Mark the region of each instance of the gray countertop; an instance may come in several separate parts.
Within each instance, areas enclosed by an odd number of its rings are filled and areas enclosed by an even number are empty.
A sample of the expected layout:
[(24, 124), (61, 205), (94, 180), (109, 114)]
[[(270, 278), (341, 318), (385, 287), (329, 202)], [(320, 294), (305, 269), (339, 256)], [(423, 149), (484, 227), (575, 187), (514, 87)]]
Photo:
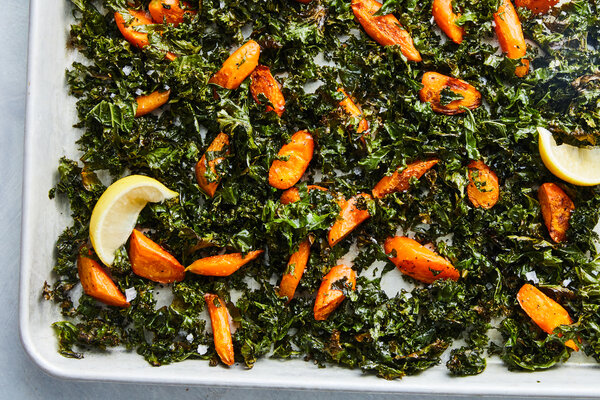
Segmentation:
[[(2, 169), (0, 184), (0, 274), (0, 319), (5, 327), (0, 332), (0, 399), (97, 399), (114, 398), (141, 399), (175, 397), (179, 399), (232, 399), (242, 397), (246, 399), (279, 399), (285, 396), (288, 400), (305, 398), (334, 400), (341, 399), (386, 399), (408, 397), (396, 395), (371, 395), (336, 392), (332, 393), (324, 392), (194, 387), (181, 387), (66, 381), (46, 375), (27, 357), (19, 341), (18, 320), (18, 287), (20, 260), (21, 202), (24, 120), (25, 112), (28, 16), (28, 2), (24, 0), (0, 0), (0, 7), (6, 15), (0, 27), (1, 46), (0, 91), (0, 162)], [(430, 396), (413, 396), (409, 398), (434, 398)], [(45, 0), (58, 2), (68, 0)]]

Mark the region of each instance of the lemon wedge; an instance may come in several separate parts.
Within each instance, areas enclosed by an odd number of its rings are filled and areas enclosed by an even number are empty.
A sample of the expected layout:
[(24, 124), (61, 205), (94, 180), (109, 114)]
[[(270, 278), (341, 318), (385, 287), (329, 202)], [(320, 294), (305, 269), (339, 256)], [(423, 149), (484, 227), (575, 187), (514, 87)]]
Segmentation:
[(171, 190), (155, 179), (140, 175), (131, 175), (116, 181), (106, 189), (97, 202), (92, 212), (90, 223), (90, 237), (93, 248), (102, 262), (107, 265), (111, 265), (115, 257), (115, 251), (126, 242), (133, 230), (140, 212), (148, 202), (159, 202), (176, 197), (178, 193)]
[(545, 165), (554, 175), (563, 180), (572, 184), (582, 186), (591, 186), (600, 184), (600, 147), (577, 147), (566, 144), (558, 145), (549, 131), (539, 126), (537, 130), (539, 134), (539, 151), (542, 159)]

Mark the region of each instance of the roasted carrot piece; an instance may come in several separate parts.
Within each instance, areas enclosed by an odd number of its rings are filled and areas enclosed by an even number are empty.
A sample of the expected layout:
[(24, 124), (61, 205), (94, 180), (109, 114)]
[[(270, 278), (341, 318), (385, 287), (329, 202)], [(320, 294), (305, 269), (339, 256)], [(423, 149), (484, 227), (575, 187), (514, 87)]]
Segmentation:
[[(522, 58), (526, 53), (526, 45), (520, 21), (513, 5), (510, 0), (502, 0), (502, 3), (494, 15), (495, 29), (502, 51), (507, 54), (507, 58), (515, 59)], [(517, 67), (515, 72), (517, 76), (522, 77), (528, 73), (529, 67), (529, 60), (523, 58), (522, 65)]]
[(285, 109), (285, 100), (280, 88), (279, 84), (272, 75), (269, 67), (260, 65), (255, 68), (250, 77), (251, 81), (250, 90), (255, 102), (260, 103), (258, 95), (264, 94), (271, 104), (266, 107), (266, 112), (273, 111), (281, 117)]
[[(435, 112), (447, 115), (455, 115), (465, 112), (464, 107), (472, 110), (478, 108), (481, 104), (481, 96), (480, 92), (468, 83), (462, 80), (434, 72), (426, 72), (422, 78), (423, 87), (419, 92), (419, 96), (421, 101), (430, 103), (433, 110)], [(445, 103), (442, 96), (444, 90), (450, 90), (454, 94), (463, 97)]]
[(240, 253), (233, 253), (202, 258), (196, 261), (186, 268), (185, 270), (199, 275), (208, 276), (215, 276), (222, 277), (231, 275), (244, 265), (255, 259), (265, 251), (263, 250), (256, 250), (248, 253), (244, 256)]
[(453, 41), (458, 44), (459, 44), (463, 41), (464, 29), (460, 26), (456, 24), (456, 20), (461, 16), (454, 13), (452, 7), (452, 0), (433, 0), (432, 13), (436, 23), (445, 34)]
[(129, 307), (130, 305), (125, 296), (119, 289), (104, 269), (97, 262), (90, 258), (80, 255), (77, 261), (78, 274), (82, 285), (83, 291), (88, 295), (108, 305), (119, 307)]
[[(295, 202), (300, 200), (299, 188), (293, 187), (283, 192), (280, 198), (280, 203), (284, 205)], [(307, 190), (310, 191), (312, 190), (327, 191), (327, 189), (317, 185), (307, 185)]]
[(211, 321), (215, 349), (221, 360), (225, 364), (229, 366), (234, 365), (234, 352), (232, 340), (231, 331), (229, 320), (229, 314), (225, 304), (221, 298), (217, 295), (207, 293), (203, 296), (207, 305)]
[[(225, 158), (221, 156), (213, 157), (212, 153), (225, 151), (225, 154), (229, 154), (229, 136), (223, 133), (219, 133), (209, 146), (195, 167), (195, 172), (197, 181), (202, 190), (208, 194), (212, 198), (217, 190), (221, 177), (217, 175), (216, 166), (222, 162)], [(206, 178), (207, 168), (210, 168), (211, 174), (214, 175), (214, 179), (210, 181)], [(207, 153), (210, 159), (211, 160), (207, 161)]]
[(315, 320), (321, 321), (326, 320), (331, 313), (342, 303), (345, 298), (345, 296), (341, 290), (332, 288), (332, 285), (337, 282), (345, 280), (344, 286), (353, 290), (356, 288), (356, 273), (348, 266), (342, 264), (334, 267), (327, 273), (323, 279), (317, 294), (313, 311)]
[(254, 40), (250, 40), (231, 54), (223, 64), (221, 69), (208, 81), (227, 89), (237, 89), (241, 84), (254, 70), (257, 66), (260, 53), (260, 46)]
[(331, 228), (328, 234), (328, 241), (330, 246), (333, 247), (342, 240), (364, 221), (370, 217), (370, 212), (365, 208), (358, 209), (359, 202), (366, 207), (367, 200), (373, 199), (370, 195), (365, 193), (361, 193), (350, 198), (349, 200), (340, 202), (341, 210), (338, 218)]
[(560, 1), (558, 0), (516, 0), (514, 4), (518, 7), (525, 7), (531, 10), (535, 13), (546, 13)]
[(185, 275), (185, 268), (169, 253), (138, 230), (134, 229), (131, 235), (129, 245), (129, 257), (133, 271), (136, 275), (161, 283), (170, 283), (178, 281), (182, 281)]
[(136, 99), (137, 107), (135, 116), (137, 117), (145, 115), (157, 109), (168, 102), (170, 94), (170, 90), (168, 90), (163, 92), (155, 91), (147, 95), (138, 96)]
[[(344, 98), (339, 104), (344, 110), (348, 115), (355, 117), (360, 117), (363, 115), (361, 110), (347, 94), (342, 88), (338, 88), (338, 92), (341, 92), (344, 96)], [(357, 129), (357, 133), (363, 133), (369, 129), (369, 125), (367, 120), (363, 118), (359, 123)]]
[[(139, 11), (131, 9), (127, 11), (131, 15), (132, 19), (127, 23), (121, 13), (117, 12), (114, 13), (114, 18), (119, 30), (125, 39), (137, 48), (141, 49), (150, 44), (147, 33), (139, 32), (134, 27), (153, 24), (153, 22), (144, 11)], [(167, 52), (165, 57), (171, 61), (177, 57), (173, 53)]]
[[(176, 26), (183, 22), (185, 13), (192, 15), (197, 13), (189, 8), (189, 4), (185, 2), (180, 2), (180, 0), (153, 0), (148, 4), (148, 9), (154, 22), (161, 24), (166, 23), (172, 24)], [(181, 3), (185, 6), (181, 8)]]
[(419, 161), (409, 164), (402, 171), (399, 167), (391, 176), (385, 176), (377, 183), (372, 192), (374, 198), (382, 198), (391, 193), (408, 190), (410, 186), (410, 179), (413, 178), (419, 179), (430, 169), (439, 162), (438, 158), (426, 161)]
[(128, 11), (132, 18), (128, 25), (125, 20), (125, 19), (121, 13), (115, 11), (114, 18), (118, 28), (121, 33), (126, 40), (138, 48), (142, 48), (149, 45), (148, 34), (135, 30), (135, 27), (144, 25), (153, 24), (153, 22), (144, 11), (140, 11), (132, 9)]
[(412, 39), (409, 33), (402, 26), (396, 17), (392, 14), (381, 16), (373, 16), (383, 5), (375, 0), (352, 0), (351, 6), (355, 17), (362, 26), (368, 35), (378, 43), (384, 46), (393, 45), (399, 45), (403, 55), (409, 60), (418, 62), (422, 60), (420, 53), (415, 47)]
[(401, 272), (417, 280), (427, 283), (431, 283), (439, 279), (447, 279), (458, 280), (460, 276), (459, 272), (455, 268), (449, 261), (430, 250), (416, 241), (407, 237), (395, 236), (387, 239), (384, 244), (385, 253)]
[[(524, 284), (519, 291), (517, 295), (517, 299), (521, 307), (530, 318), (546, 333), (552, 334), (555, 328), (561, 325), (571, 325), (573, 321), (567, 311), (559, 304), (535, 287), (529, 284)], [(573, 340), (569, 340), (564, 344), (576, 351), (580, 350)]]
[(472, 161), (468, 166), (468, 174), (470, 183), (467, 188), (467, 193), (470, 201), (474, 207), (479, 208), (490, 209), (498, 202), (499, 196), (499, 183), (497, 175), (482, 161)]
[(575, 208), (574, 204), (567, 194), (557, 185), (553, 183), (544, 183), (538, 190), (538, 198), (541, 208), (543, 218), (551, 238), (557, 243), (563, 242), (566, 238), (566, 233), (569, 227), (569, 222), (571, 214)]
[(280, 283), (279, 290), (279, 297), (287, 297), (287, 302), (291, 301), (306, 267), (310, 254), (310, 248), (311, 244), (308, 238), (300, 243), (298, 250), (291, 255), (285, 272)]
[(289, 157), (287, 161), (275, 160), (270, 167), (268, 180), (270, 185), (278, 189), (288, 189), (298, 182), (306, 170), (313, 156), (314, 148), (314, 142), (311, 134), (306, 129), (295, 133), (291, 138), (290, 143), (283, 145), (278, 154), (279, 157)]

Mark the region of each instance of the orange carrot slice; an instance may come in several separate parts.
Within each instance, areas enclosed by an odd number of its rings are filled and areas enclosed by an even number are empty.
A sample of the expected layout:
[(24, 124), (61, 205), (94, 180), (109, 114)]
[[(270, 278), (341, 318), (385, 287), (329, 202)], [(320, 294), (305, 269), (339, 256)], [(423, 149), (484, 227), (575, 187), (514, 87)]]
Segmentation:
[(381, 16), (373, 16), (383, 5), (375, 0), (352, 0), (351, 7), (356, 18), (368, 35), (378, 43), (384, 46), (393, 45), (399, 45), (403, 55), (409, 60), (418, 62), (422, 60), (420, 53), (415, 47), (412, 39), (409, 33), (404, 29), (396, 17), (392, 14)]
[[(526, 53), (526, 45), (520, 21), (513, 5), (510, 0), (502, 0), (502, 3), (494, 15), (495, 29), (502, 51), (506, 53), (508, 58), (515, 59), (522, 58)], [(520, 77), (524, 76), (528, 73), (529, 67), (529, 60), (524, 59), (520, 62), (523, 64), (516, 68), (515, 74)]]
[(565, 192), (557, 185), (553, 183), (544, 183), (538, 190), (538, 197), (541, 208), (543, 218), (546, 226), (552, 239), (557, 243), (563, 242), (566, 238), (566, 233), (569, 227), (569, 222), (571, 214), (575, 208), (574, 204)]
[(278, 189), (288, 189), (298, 182), (306, 170), (313, 156), (314, 148), (314, 142), (310, 132), (303, 130), (295, 133), (292, 137), (290, 143), (283, 146), (278, 153), (278, 157), (289, 157), (287, 161), (277, 160), (273, 161), (269, 171), (269, 184)]
[(266, 112), (273, 111), (281, 117), (285, 109), (285, 100), (280, 88), (279, 84), (271, 74), (269, 67), (260, 65), (255, 68), (250, 77), (251, 81), (250, 90), (255, 101), (260, 104), (259, 97), (260, 94), (264, 94), (271, 104), (266, 107)]
[[(552, 334), (555, 328), (561, 325), (571, 325), (573, 321), (567, 311), (559, 304), (535, 287), (529, 284), (526, 284), (522, 286), (517, 295), (517, 299), (521, 307), (530, 318), (546, 333)], [(576, 351), (580, 350), (573, 340), (569, 340), (564, 344)]]
[[(225, 158), (221, 156), (219, 157), (213, 157), (212, 153), (225, 151), (225, 154), (229, 154), (229, 136), (223, 133), (219, 133), (209, 146), (206, 151), (198, 162), (195, 167), (195, 172), (197, 181), (200, 188), (212, 198), (214, 195), (219, 185), (221, 178), (217, 173), (216, 168)], [(206, 175), (208, 167), (209, 167), (214, 179), (209, 180)], [(210, 161), (207, 161), (207, 154), (209, 155)]]
[(223, 64), (221, 69), (208, 81), (227, 89), (237, 89), (241, 84), (254, 70), (257, 66), (260, 53), (260, 46), (251, 39), (229, 56)]
[(453, 41), (458, 44), (459, 44), (463, 41), (464, 29), (460, 26), (456, 24), (456, 20), (461, 16), (454, 13), (452, 7), (452, 0), (433, 0), (432, 12), (435, 22), (446, 35)]
[(310, 241), (308, 238), (300, 243), (298, 250), (291, 255), (287, 265), (287, 267), (279, 286), (279, 297), (287, 297), (288, 304), (293, 298), (297, 287), (306, 267), (310, 254)]
[(355, 290), (356, 286), (356, 273), (348, 266), (342, 264), (333, 267), (323, 279), (317, 294), (313, 311), (315, 320), (321, 321), (326, 320), (331, 313), (342, 303), (345, 298), (342, 290), (331, 287), (337, 282), (347, 280), (344, 284), (346, 287)]
[(399, 167), (392, 175), (383, 177), (376, 185), (373, 189), (372, 193), (374, 198), (382, 198), (390, 194), (395, 192), (408, 190), (410, 186), (410, 179), (413, 178), (419, 179), (430, 169), (439, 162), (438, 158), (426, 161), (419, 161), (409, 164), (401, 172)]
[(211, 321), (215, 349), (221, 360), (225, 364), (229, 366), (234, 365), (234, 352), (232, 340), (231, 331), (229, 320), (229, 314), (225, 304), (221, 298), (217, 295), (208, 293), (203, 296), (207, 305)]
[(208, 276), (215, 276), (222, 277), (231, 275), (244, 265), (255, 259), (265, 251), (263, 250), (257, 250), (248, 253), (244, 256), (240, 253), (233, 253), (202, 258), (196, 261), (186, 268), (185, 270), (199, 275)]
[(84, 292), (88, 295), (108, 305), (119, 307), (129, 307), (130, 303), (126, 299), (125, 295), (120, 290), (107, 273), (97, 262), (90, 258), (80, 255), (77, 260), (78, 273), (82, 286)]
[(134, 229), (131, 235), (129, 245), (129, 256), (133, 272), (137, 275), (160, 283), (170, 283), (183, 280), (185, 273), (185, 268), (169, 253), (138, 230)]
[(467, 193), (470, 201), (474, 207), (479, 208), (490, 209), (498, 202), (499, 196), (499, 183), (497, 175), (482, 161), (472, 161), (468, 166), (468, 174), (470, 183), (467, 188)]
[(385, 242), (384, 249), (386, 254), (402, 273), (422, 282), (431, 283), (439, 279), (447, 279), (458, 280), (460, 276), (459, 272), (455, 268), (449, 261), (430, 250), (416, 241), (407, 237), (396, 236), (388, 238)]
[(168, 102), (170, 94), (170, 90), (168, 90), (163, 92), (155, 91), (147, 95), (138, 96), (136, 99), (137, 107), (135, 117), (143, 116), (157, 109)]
[(119, 30), (125, 39), (136, 47), (141, 48), (149, 45), (148, 34), (135, 30), (135, 27), (152, 24), (153, 22), (144, 11), (140, 11), (132, 9), (128, 11), (132, 18), (128, 25), (120, 12), (115, 12), (114, 17), (116, 23)]
[[(449, 115), (455, 115), (465, 112), (464, 107), (472, 110), (478, 108), (481, 104), (481, 95), (479, 91), (465, 81), (434, 72), (426, 72), (422, 78), (423, 87), (419, 92), (419, 96), (421, 101), (430, 103), (434, 112)], [(455, 94), (462, 96), (462, 98), (453, 100), (445, 104), (441, 96), (444, 89), (450, 90)]]
[[(342, 93), (345, 97), (339, 104), (344, 110), (348, 114), (353, 117), (360, 117), (363, 115), (361, 110), (347, 94), (342, 88), (338, 88), (338, 91)], [(369, 125), (367, 120), (363, 118), (359, 123), (357, 129), (357, 133), (363, 133), (369, 129)]]
[[(140, 32), (135, 29), (137, 27), (154, 23), (144, 11), (140, 11), (131, 9), (127, 11), (131, 16), (131, 20), (127, 23), (124, 17), (121, 13), (117, 12), (114, 13), (114, 18), (119, 30), (125, 39), (137, 48), (141, 49), (150, 44), (147, 33)], [(167, 52), (165, 57), (171, 61), (177, 57), (173, 53)]]
[(546, 13), (560, 1), (558, 0), (516, 0), (514, 4), (518, 7), (525, 7), (531, 10), (535, 13)]
[[(292, 188), (285, 190), (282, 194), (280, 198), (280, 203), (284, 205), (288, 204), (293, 203), (300, 200), (299, 188), (293, 187)], [(307, 185), (307, 190), (310, 191), (312, 190), (327, 191), (327, 189), (317, 185)]]
[(176, 26), (183, 22), (185, 13), (186, 14), (192, 15), (197, 13), (195, 11), (187, 9), (190, 5), (186, 2), (182, 2), (185, 8), (181, 8), (180, 0), (153, 0), (148, 4), (148, 9), (154, 22), (161, 24), (166, 23), (172, 24)]
[(356, 207), (362, 202), (366, 207), (366, 202), (372, 198), (369, 194), (361, 193), (352, 197), (347, 201), (342, 201), (340, 205), (342, 207), (338, 218), (331, 228), (328, 234), (328, 241), (330, 246), (333, 247), (342, 240), (364, 221), (370, 217), (369, 211), (366, 209), (360, 209)]

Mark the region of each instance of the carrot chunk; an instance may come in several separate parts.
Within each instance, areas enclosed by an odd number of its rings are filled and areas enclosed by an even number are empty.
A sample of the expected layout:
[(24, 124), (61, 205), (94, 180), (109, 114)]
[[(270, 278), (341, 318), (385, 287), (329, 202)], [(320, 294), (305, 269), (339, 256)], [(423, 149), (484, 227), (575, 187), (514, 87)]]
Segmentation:
[(125, 39), (136, 47), (141, 49), (149, 44), (148, 33), (138, 32), (135, 27), (152, 24), (153, 22), (144, 11), (140, 11), (131, 9), (127, 11), (131, 16), (129, 23), (126, 23), (124, 16), (120, 12), (115, 12), (114, 17), (116, 23), (119, 30)]
[(283, 146), (278, 153), (279, 158), (288, 157), (287, 161), (275, 160), (270, 167), (268, 180), (270, 185), (278, 189), (288, 189), (298, 182), (306, 170), (313, 156), (314, 148), (314, 142), (311, 134), (306, 129), (295, 133), (292, 137), (290, 143)]
[(410, 186), (410, 179), (413, 178), (419, 179), (430, 169), (439, 162), (438, 158), (426, 161), (419, 161), (409, 164), (401, 171), (399, 167), (392, 175), (383, 177), (376, 185), (373, 189), (372, 193), (374, 198), (382, 198), (390, 194), (395, 192), (408, 190)]
[(565, 192), (557, 185), (553, 183), (544, 183), (538, 190), (538, 198), (541, 208), (543, 219), (548, 230), (551, 238), (557, 243), (563, 242), (566, 238), (566, 233), (569, 227), (569, 222), (571, 214), (575, 208), (574, 204)]
[[(140, 11), (131, 9), (126, 11), (131, 15), (131, 20), (126, 22), (125, 18), (121, 13), (117, 12), (114, 13), (114, 18), (119, 30), (125, 39), (140, 50), (150, 44), (147, 33), (137, 31), (135, 28), (141, 26), (155, 23), (144, 11)], [(177, 57), (173, 53), (167, 52), (165, 57), (171, 61)]]
[(202, 258), (196, 261), (186, 268), (185, 270), (199, 275), (208, 276), (215, 276), (222, 277), (231, 275), (244, 265), (255, 259), (265, 251), (263, 250), (257, 250), (248, 253), (244, 256), (240, 253), (233, 253)]
[(136, 99), (137, 107), (135, 116), (137, 117), (145, 115), (157, 109), (168, 102), (170, 94), (170, 90), (168, 90), (163, 92), (155, 91), (147, 95), (138, 96)]
[(490, 209), (498, 202), (499, 196), (499, 182), (496, 174), (482, 161), (472, 161), (468, 166), (468, 174), (470, 183), (467, 188), (467, 193), (470, 201), (475, 208), (480, 207), (486, 209)]
[(262, 94), (267, 98), (272, 105), (268, 105), (266, 108), (266, 112), (273, 111), (281, 117), (285, 109), (285, 100), (280, 88), (279, 84), (271, 74), (269, 67), (260, 65), (255, 68), (250, 77), (251, 81), (250, 90), (255, 102), (260, 103), (259, 99), (259, 95)]
[(77, 260), (78, 273), (82, 286), (84, 292), (88, 295), (108, 305), (119, 307), (129, 307), (130, 305), (125, 296), (119, 289), (104, 269), (97, 262), (90, 258), (80, 255)]
[(160, 283), (170, 283), (183, 280), (185, 273), (185, 268), (169, 253), (138, 230), (134, 229), (130, 238), (129, 247), (129, 256), (133, 272), (137, 275)]
[(454, 13), (452, 7), (452, 0), (433, 0), (432, 12), (435, 22), (446, 35), (453, 41), (458, 44), (459, 44), (463, 41), (464, 29), (460, 26), (456, 24), (456, 20), (461, 16)]
[[(338, 218), (331, 228), (328, 234), (328, 241), (330, 246), (333, 247), (342, 240), (364, 221), (370, 217), (370, 213), (366, 208), (366, 204), (368, 200), (373, 199), (370, 195), (365, 193), (361, 193), (350, 198), (349, 200), (340, 202), (341, 210)], [(362, 205), (359, 209), (358, 207), (361, 202)]]
[[(178, 0), (153, 0), (148, 4), (148, 9), (154, 22), (162, 24), (163, 23), (168, 23), (176, 26), (183, 22), (186, 14), (192, 15), (197, 13), (195, 11), (188, 9), (190, 5), (186, 2), (181, 2)], [(181, 3), (185, 6), (181, 8)]]
[[(215, 156), (212, 154), (217, 152), (222, 153), (229, 154), (229, 136), (223, 133), (219, 133), (209, 146), (206, 151), (198, 162), (195, 167), (195, 173), (198, 184), (202, 190), (212, 198), (214, 195), (219, 185), (221, 178), (218, 174), (216, 169), (217, 165), (224, 161), (225, 157), (219, 155)], [(209, 168), (213, 179), (208, 179), (206, 175)], [(208, 154), (209, 161), (207, 161), (207, 156)]]
[(375, 0), (352, 0), (351, 7), (356, 18), (368, 35), (381, 45), (385, 46), (394, 45), (399, 45), (403, 55), (409, 60), (418, 62), (422, 60), (420, 53), (415, 47), (412, 39), (407, 30), (403, 29), (401, 24), (393, 14), (389, 14), (382, 16), (373, 16), (383, 5)]
[(315, 320), (321, 321), (326, 320), (331, 313), (344, 301), (345, 297), (342, 290), (331, 287), (336, 283), (346, 281), (342, 284), (347, 288), (356, 289), (356, 273), (348, 266), (342, 264), (333, 267), (323, 279), (317, 294), (313, 311)]
[(234, 365), (234, 352), (232, 340), (231, 331), (229, 320), (229, 314), (225, 304), (221, 298), (217, 295), (208, 293), (203, 296), (207, 305), (211, 321), (215, 349), (221, 360), (225, 364), (229, 366)]
[[(502, 51), (507, 54), (507, 58), (515, 59), (522, 58), (526, 53), (526, 44), (523, 33), (521, 23), (514, 7), (510, 0), (503, 0), (496, 13), (494, 13), (495, 29)], [(515, 74), (520, 77), (524, 76), (528, 73), (529, 67), (529, 60), (523, 58), (522, 64), (516, 68)]]
[[(338, 91), (342, 93), (345, 97), (339, 104), (344, 110), (348, 114), (353, 117), (360, 117), (363, 115), (361, 110), (351, 98), (347, 94), (342, 88), (338, 88)], [(357, 129), (357, 133), (361, 133), (366, 132), (369, 128), (369, 124), (367, 120), (363, 118), (359, 123)]]
[[(282, 194), (280, 198), (280, 203), (284, 205), (288, 204), (293, 203), (300, 200), (299, 188), (293, 187), (292, 188), (285, 190)], [(312, 190), (327, 191), (327, 189), (317, 185), (307, 185), (307, 190), (310, 191)]]
[(546, 13), (560, 1), (558, 0), (516, 0), (514, 4), (518, 7), (525, 7), (531, 10), (535, 13)]
[(300, 243), (298, 250), (291, 255), (279, 286), (279, 297), (287, 297), (287, 302), (291, 301), (306, 267), (310, 254), (310, 241), (308, 238)]
[(407, 237), (395, 236), (387, 239), (384, 244), (385, 253), (401, 272), (415, 279), (425, 283), (431, 283), (439, 279), (447, 279), (458, 280), (460, 276), (459, 272), (449, 261), (430, 250), (416, 241)]
[(237, 89), (241, 84), (254, 70), (257, 67), (260, 53), (260, 46), (251, 39), (229, 56), (223, 64), (221, 69), (208, 81), (227, 89)]
[[(465, 81), (434, 72), (426, 72), (422, 78), (423, 87), (419, 92), (419, 96), (421, 101), (430, 103), (434, 112), (449, 115), (455, 115), (465, 112), (464, 107), (472, 110), (478, 108), (481, 104), (481, 95), (479, 91)], [(444, 101), (442, 97), (444, 91), (450, 91), (454, 95), (461, 98), (448, 101)]]
[[(561, 325), (571, 325), (573, 321), (567, 311), (559, 304), (535, 287), (529, 284), (526, 284), (522, 286), (517, 295), (517, 299), (521, 307), (530, 318), (546, 333), (552, 334), (555, 328)], [(578, 347), (573, 340), (569, 340), (564, 344), (578, 352)]]

